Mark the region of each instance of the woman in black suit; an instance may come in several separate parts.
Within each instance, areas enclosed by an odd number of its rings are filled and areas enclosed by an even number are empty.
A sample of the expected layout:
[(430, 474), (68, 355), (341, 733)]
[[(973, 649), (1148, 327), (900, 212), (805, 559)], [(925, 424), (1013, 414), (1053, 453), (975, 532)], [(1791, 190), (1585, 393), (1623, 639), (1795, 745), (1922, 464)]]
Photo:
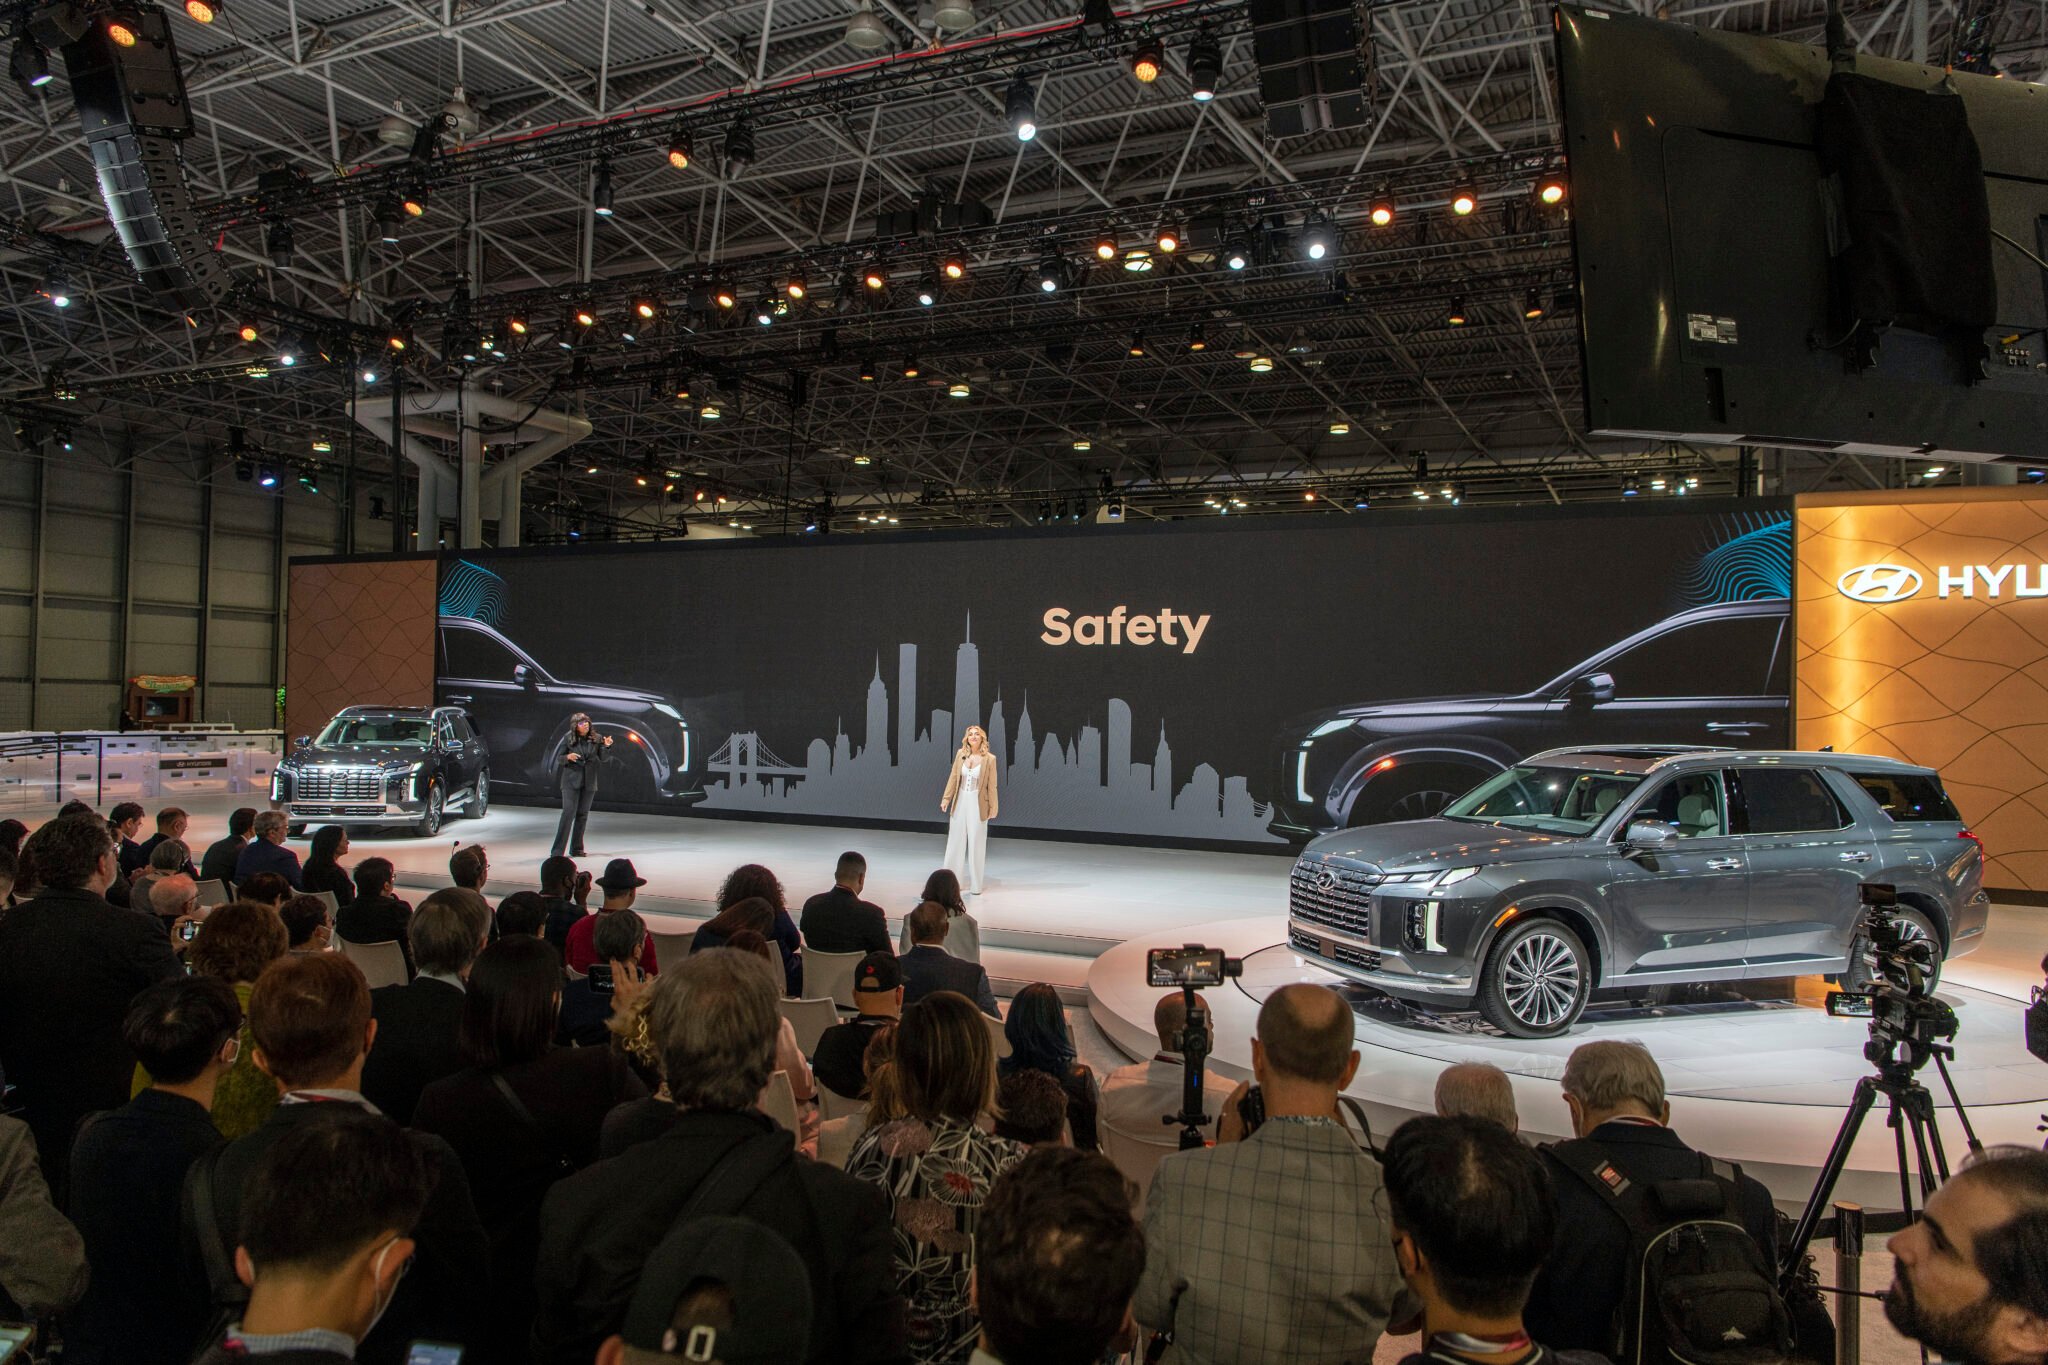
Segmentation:
[(312, 838), (309, 856), (301, 869), (301, 885), (306, 893), (326, 891), (335, 896), (337, 909), (355, 899), (356, 892), (346, 868), (338, 860), (350, 850), (346, 833), (342, 826), (331, 825), (320, 828)]
[(603, 1118), (613, 1106), (648, 1095), (616, 1047), (564, 1048), (553, 1046), (562, 993), (561, 960), (544, 939), (508, 935), (478, 956), (468, 978), (457, 1048), (467, 1068), (424, 1088), (411, 1126), (447, 1139), (464, 1165), (485, 1231), (491, 1239), (491, 1341), (480, 1360), (525, 1360), (534, 1314), (533, 1289), (542, 1199), (556, 1180), (595, 1161)]
[(587, 714), (579, 712), (571, 716), (571, 729), (562, 758), (559, 777), (562, 810), (551, 856), (585, 857), (585, 832), (589, 813), (597, 788), (600, 765), (613, 742), (610, 737), (597, 735)]

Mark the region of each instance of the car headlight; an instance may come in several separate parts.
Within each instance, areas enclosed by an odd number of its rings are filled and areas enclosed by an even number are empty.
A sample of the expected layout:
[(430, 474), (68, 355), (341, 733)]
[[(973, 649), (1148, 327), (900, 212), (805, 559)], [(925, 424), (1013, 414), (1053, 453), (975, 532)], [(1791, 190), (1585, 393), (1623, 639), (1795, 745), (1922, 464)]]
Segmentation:
[(655, 703), (652, 708), (656, 712), (679, 722), (683, 720), (681, 713), (673, 707), (665, 703)]
[(1354, 722), (1346, 717), (1327, 721), (1316, 727), (1310, 734), (1311, 739), (1318, 738), (1344, 730), (1352, 728)]
[(1433, 889), (1440, 890), (1460, 883), (1476, 875), (1481, 869), (1476, 866), (1448, 869), (1434, 882)]

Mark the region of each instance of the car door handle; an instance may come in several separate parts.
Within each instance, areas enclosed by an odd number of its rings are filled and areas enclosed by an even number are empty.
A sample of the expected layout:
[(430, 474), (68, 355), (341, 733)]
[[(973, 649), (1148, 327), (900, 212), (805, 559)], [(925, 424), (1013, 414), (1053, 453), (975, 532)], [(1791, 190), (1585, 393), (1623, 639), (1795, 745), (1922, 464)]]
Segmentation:
[(1711, 733), (1749, 734), (1764, 727), (1762, 722), (1742, 721), (1744, 722), (1706, 722), (1705, 729)]
[(1708, 869), (1717, 871), (1736, 870), (1740, 869), (1743, 861), (1738, 857), (1708, 859), (1705, 864)]
[(1853, 851), (1839, 854), (1839, 861), (1846, 863), (1864, 863), (1870, 861), (1872, 854), (1867, 851)]
[(469, 694), (448, 694), (447, 700), (452, 703), (469, 703), (473, 701), (473, 695)]

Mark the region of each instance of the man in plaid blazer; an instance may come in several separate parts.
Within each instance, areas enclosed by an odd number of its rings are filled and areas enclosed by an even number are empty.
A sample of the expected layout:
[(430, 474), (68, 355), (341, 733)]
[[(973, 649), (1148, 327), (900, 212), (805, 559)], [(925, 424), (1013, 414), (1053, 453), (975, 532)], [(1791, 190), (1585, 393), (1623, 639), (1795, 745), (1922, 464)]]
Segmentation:
[(1133, 1314), (1145, 1328), (1173, 1334), (1172, 1365), (1242, 1365), (1285, 1360), (1291, 1365), (1368, 1365), (1389, 1321), (1411, 1331), (1420, 1308), (1403, 1282), (1393, 1250), (1379, 1163), (1359, 1148), (1338, 1118), (1337, 1097), (1358, 1069), (1350, 1009), (1338, 994), (1322, 986), (1293, 983), (1273, 993), (1259, 1013), (1252, 1063), (1266, 1119), (1242, 1142), (1168, 1156), (1152, 1181), (1145, 1222), (1147, 1259)]

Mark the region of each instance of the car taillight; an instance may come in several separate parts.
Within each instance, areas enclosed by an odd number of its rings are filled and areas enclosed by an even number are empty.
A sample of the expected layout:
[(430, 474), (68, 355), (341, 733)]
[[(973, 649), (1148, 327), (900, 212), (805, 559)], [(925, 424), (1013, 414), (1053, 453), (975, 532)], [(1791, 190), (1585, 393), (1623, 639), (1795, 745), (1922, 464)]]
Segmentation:
[(1982, 839), (1973, 832), (1966, 829), (1958, 833), (1958, 838), (1970, 841), (1977, 845), (1980, 857), (1984, 856), (1984, 845)]

